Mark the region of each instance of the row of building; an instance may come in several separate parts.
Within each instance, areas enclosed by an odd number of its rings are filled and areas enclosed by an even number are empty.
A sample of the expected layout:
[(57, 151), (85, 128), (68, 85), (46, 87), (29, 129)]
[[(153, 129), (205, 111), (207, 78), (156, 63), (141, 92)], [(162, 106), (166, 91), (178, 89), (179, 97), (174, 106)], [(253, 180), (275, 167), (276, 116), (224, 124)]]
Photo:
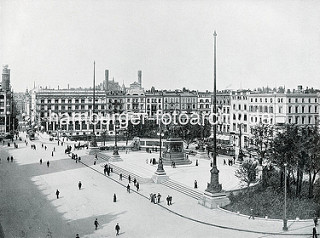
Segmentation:
[[(105, 70), (105, 80), (94, 88), (86, 88), (50, 89), (42, 87), (35, 87), (24, 94), (23, 104), (19, 103), (20, 109), (34, 125), (41, 126), (46, 130), (51, 131), (59, 130), (64, 133), (80, 135), (92, 132), (93, 125), (87, 122), (69, 122), (66, 126), (48, 120), (51, 114), (66, 115), (71, 117), (76, 113), (88, 114), (90, 112), (94, 112), (100, 115), (119, 113), (144, 113), (149, 118), (154, 118), (157, 112), (165, 113), (190, 114), (194, 113), (203, 114), (210, 114), (213, 109), (213, 93), (209, 91), (203, 92), (185, 89), (179, 90), (157, 90), (153, 88), (146, 90), (142, 87), (142, 72), (138, 71), (137, 81), (132, 83), (129, 87), (121, 86), (113, 80), (109, 80), (109, 71)], [(274, 125), (288, 123), (303, 125), (313, 125), (318, 124), (319, 118), (320, 94), (318, 90), (310, 89), (303, 89), (301, 85), (295, 90), (289, 90), (281, 87), (277, 89), (264, 88), (257, 90), (225, 90), (217, 92), (217, 106), (219, 113), (219, 122), (217, 130), (221, 138), (228, 140), (228, 136), (242, 135), (241, 140), (245, 146), (249, 142), (251, 128), (260, 123)], [(103, 123), (99, 123), (94, 126), (96, 135), (106, 131), (113, 135), (113, 127), (109, 127)]]

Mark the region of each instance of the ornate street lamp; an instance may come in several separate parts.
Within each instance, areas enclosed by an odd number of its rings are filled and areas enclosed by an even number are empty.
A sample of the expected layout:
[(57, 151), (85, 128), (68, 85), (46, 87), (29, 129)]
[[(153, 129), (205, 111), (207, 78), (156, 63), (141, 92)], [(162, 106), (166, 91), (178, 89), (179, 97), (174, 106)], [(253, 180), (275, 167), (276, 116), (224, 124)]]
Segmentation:
[(162, 155), (162, 137), (164, 136), (164, 132), (163, 134), (162, 130), (160, 125), (159, 132), (157, 134), (159, 137), (160, 146), (159, 153), (159, 161), (156, 173), (162, 174), (165, 173), (163, 166)]
[(118, 134), (119, 125), (118, 121), (115, 121), (114, 130), (115, 128), (115, 144), (113, 152), (113, 155), (117, 155), (115, 156), (119, 155), (117, 144), (117, 140), (118, 138), (117, 134)]

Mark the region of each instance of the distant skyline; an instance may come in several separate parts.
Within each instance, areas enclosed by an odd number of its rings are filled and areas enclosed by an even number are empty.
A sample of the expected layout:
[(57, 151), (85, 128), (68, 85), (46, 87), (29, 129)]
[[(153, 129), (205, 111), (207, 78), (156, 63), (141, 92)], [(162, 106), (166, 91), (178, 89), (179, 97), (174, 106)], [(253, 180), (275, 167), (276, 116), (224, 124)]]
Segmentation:
[(109, 69), (109, 78), (127, 86), (138, 79), (138, 70), (142, 70), (142, 86), (148, 90), (153, 86), (157, 89), (179, 89), (186, 88), (199, 91), (213, 90), (213, 31), (217, 31), (217, 89), (251, 89), (268, 86), (272, 88), (282, 86), (292, 89), (298, 86), (320, 88), (320, 1), (314, 0), (233, 0), (219, 1), (163, 0), (159, 1), (151, 0), (98, 0), (94, 1), (74, 0), (57, 1), (49, 0), (0, 0), (0, 65), (8, 64), (11, 71), (11, 84), (15, 92), (22, 92), (33, 87), (34, 83), (39, 86), (52, 88), (83, 87), (92, 87), (93, 75), (93, 62), (96, 61), (96, 85), (103, 82), (105, 69)]

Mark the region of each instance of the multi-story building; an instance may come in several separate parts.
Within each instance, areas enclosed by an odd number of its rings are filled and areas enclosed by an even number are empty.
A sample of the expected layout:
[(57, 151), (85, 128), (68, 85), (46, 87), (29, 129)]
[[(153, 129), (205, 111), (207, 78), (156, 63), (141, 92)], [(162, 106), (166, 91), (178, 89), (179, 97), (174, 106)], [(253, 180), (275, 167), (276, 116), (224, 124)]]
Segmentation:
[(11, 89), (10, 78), (10, 70), (6, 64), (3, 68), (2, 75), (2, 79), (0, 87), (0, 136), (2, 137), (9, 133), (13, 133), (17, 128), (16, 127), (16, 111), (15, 104), (13, 98), (13, 93)]
[(315, 125), (319, 123), (319, 93), (307, 90), (303, 90), (301, 86), (297, 87), (299, 89), (292, 92), (289, 90), (287, 91), (285, 101), (286, 99), (286, 123), (304, 125)]

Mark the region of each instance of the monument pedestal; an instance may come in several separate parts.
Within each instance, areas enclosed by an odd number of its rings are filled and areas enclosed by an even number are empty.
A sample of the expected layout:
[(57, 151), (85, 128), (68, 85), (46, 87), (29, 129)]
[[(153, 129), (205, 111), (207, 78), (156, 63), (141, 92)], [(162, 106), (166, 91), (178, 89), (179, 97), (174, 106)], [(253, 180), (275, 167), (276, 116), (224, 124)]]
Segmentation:
[(155, 173), (152, 177), (152, 181), (153, 179), (154, 183), (157, 183), (158, 184), (163, 182), (164, 181), (168, 180), (169, 178), (166, 174), (166, 173), (163, 167), (162, 158), (160, 158), (159, 161), (158, 167), (156, 172)]
[(168, 180), (169, 178), (170, 177), (165, 174), (167, 173), (161, 174), (160, 174), (156, 172), (155, 173), (152, 177), (153, 182), (157, 184), (159, 184), (163, 182), (164, 181)]
[(213, 193), (207, 192), (205, 191), (204, 195), (198, 200), (198, 204), (199, 204), (208, 208), (213, 209), (219, 207), (217, 206), (222, 207), (229, 204), (230, 202), (229, 198), (226, 195), (226, 194), (219, 192), (221, 193)]

